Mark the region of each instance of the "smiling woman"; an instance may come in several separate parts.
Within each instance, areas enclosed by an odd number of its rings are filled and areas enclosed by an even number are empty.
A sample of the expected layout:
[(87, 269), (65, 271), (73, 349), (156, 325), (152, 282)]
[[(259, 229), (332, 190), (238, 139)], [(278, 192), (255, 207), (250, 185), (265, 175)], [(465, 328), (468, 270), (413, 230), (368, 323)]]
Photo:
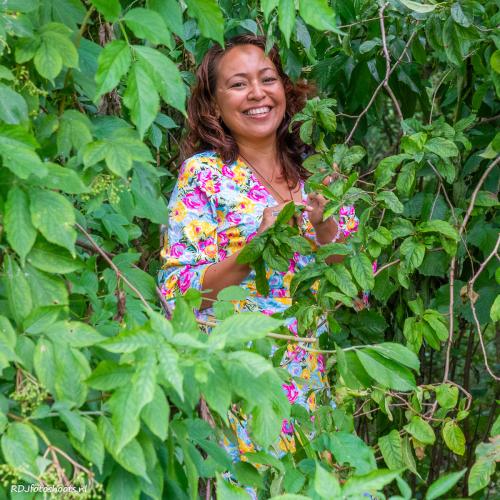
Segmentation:
[[(305, 195), (304, 186), (306, 172), (301, 163), (306, 148), (294, 127), (289, 130), (291, 119), (305, 104), (306, 85), (294, 85), (283, 71), (276, 48), (265, 54), (265, 38), (245, 35), (230, 40), (224, 49), (217, 45), (209, 50), (197, 71), (197, 81), (188, 106), (189, 132), (184, 143), (185, 160), (181, 167), (178, 181), (170, 200), (170, 213), (162, 253), (165, 263), (159, 277), (163, 293), (169, 301), (190, 288), (202, 290), (208, 299), (214, 299), (220, 290), (231, 285), (238, 285), (247, 290), (249, 297), (237, 305), (239, 310), (260, 311), (266, 314), (282, 313), (291, 306), (290, 283), (294, 273), (309, 263), (313, 257), (296, 254), (290, 261), (287, 272), (265, 269), (270, 291), (266, 297), (257, 293), (255, 272), (248, 265), (237, 262), (238, 254), (249, 241), (272, 225), (283, 206), (292, 201), (305, 207), (302, 217), (296, 222), (312, 247), (349, 236), (348, 224), (356, 221), (353, 209), (349, 209), (350, 218), (339, 225), (333, 217), (323, 221), (324, 198), (316, 193)], [(298, 404), (313, 412), (316, 407), (316, 398), (322, 395), (328, 397), (322, 357), (290, 343), (281, 363), (294, 379), (283, 385), (284, 393), (276, 396), (287, 404)], [(247, 432), (247, 419), (241, 415), (231, 418), (239, 443), (225, 443), (234, 460), (255, 448)], [(283, 421), (281, 442), (275, 446), (278, 454), (295, 449), (293, 422)], [(203, 300), (200, 316), (213, 321), (210, 300)], [(297, 320), (288, 317), (288, 329), (298, 337)]]

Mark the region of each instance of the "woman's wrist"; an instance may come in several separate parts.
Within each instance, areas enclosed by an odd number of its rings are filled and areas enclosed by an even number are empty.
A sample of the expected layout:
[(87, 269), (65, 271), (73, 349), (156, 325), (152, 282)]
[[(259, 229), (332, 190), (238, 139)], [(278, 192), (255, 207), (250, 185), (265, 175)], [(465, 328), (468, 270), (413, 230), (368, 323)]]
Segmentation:
[(315, 226), (316, 240), (318, 244), (322, 245), (334, 242), (340, 237), (340, 232), (339, 225), (336, 219), (332, 216), (331, 216)]

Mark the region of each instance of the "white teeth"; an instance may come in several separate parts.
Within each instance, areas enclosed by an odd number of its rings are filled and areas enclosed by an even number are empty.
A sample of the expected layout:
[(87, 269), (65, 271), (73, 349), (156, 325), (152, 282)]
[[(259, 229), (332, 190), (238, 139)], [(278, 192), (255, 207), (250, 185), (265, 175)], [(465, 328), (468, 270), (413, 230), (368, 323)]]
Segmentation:
[(270, 107), (266, 106), (267, 107), (263, 107), (251, 109), (247, 111), (245, 111), (245, 114), (251, 115), (264, 114), (270, 111), (271, 109)]

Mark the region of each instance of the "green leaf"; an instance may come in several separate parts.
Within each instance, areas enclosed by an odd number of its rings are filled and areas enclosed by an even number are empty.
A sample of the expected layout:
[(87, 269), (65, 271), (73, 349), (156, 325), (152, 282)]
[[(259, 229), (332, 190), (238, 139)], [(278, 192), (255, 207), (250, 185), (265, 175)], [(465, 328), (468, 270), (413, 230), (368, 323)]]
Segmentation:
[(197, 20), (201, 34), (205, 37), (217, 41), (222, 47), (224, 44), (224, 20), (221, 9), (215, 0), (186, 0), (189, 14)]
[(158, 94), (155, 88), (155, 85), (144, 65), (139, 62), (134, 62), (128, 77), (126, 90), (123, 96), (123, 101), (125, 105), (130, 110), (132, 122), (136, 125), (140, 135), (142, 138), (149, 127), (153, 122), (159, 110), (160, 106)]
[(500, 319), (500, 295), (497, 295), (494, 302), (491, 307), (490, 312), (490, 318), (491, 318), (493, 322), (499, 321)]
[(445, 160), (451, 157), (458, 156), (459, 152), (457, 146), (451, 140), (440, 137), (434, 137), (427, 141), (424, 146), (424, 149), (433, 153)]
[(9, 87), (1, 83), (0, 84), (0, 101), (2, 105), (0, 108), (0, 119), (6, 123), (11, 124), (18, 124), (28, 120), (28, 108), (25, 99), (18, 93)]
[(162, 53), (149, 47), (141, 46), (134, 46), (134, 50), (137, 54), (155, 85), (157, 91), (165, 102), (185, 114), (185, 108), (186, 90), (180, 73), (177, 65)]
[(436, 389), (436, 397), (437, 401), (442, 408), (451, 409), (455, 407), (458, 401), (458, 395), (459, 395), (457, 387), (449, 384), (440, 384)]
[(285, 39), (286, 43), (289, 48), (290, 45), (290, 40), (293, 29), (295, 25), (296, 15), (295, 8), (295, 4), (294, 0), (279, 0), (278, 11), (278, 24), (281, 31)]
[(402, 213), (404, 208), (402, 204), (393, 192), (389, 191), (384, 191), (376, 195), (375, 200), (381, 202), (384, 207), (389, 209), (395, 213)]
[(43, 166), (47, 169), (48, 175), (40, 179), (36, 177), (31, 176), (29, 180), (30, 184), (47, 188), (60, 190), (66, 193), (75, 194), (87, 193), (89, 190), (75, 171), (68, 167), (63, 167), (47, 161)]
[(15, 260), (10, 255), (5, 255), (4, 262), (4, 280), (7, 299), (12, 316), (19, 324), (26, 318), (31, 311), (33, 304), (29, 284), (23, 272)]
[(378, 441), (379, 447), (385, 462), (389, 469), (393, 470), (397, 470), (405, 467), (405, 465), (402, 454), (402, 443), (400, 433), (394, 428), (389, 434), (379, 437)]
[(217, 295), (217, 300), (230, 301), (236, 301), (245, 300), (248, 296), (249, 292), (244, 288), (240, 286), (233, 285), (225, 288), (220, 291)]
[(441, 477), (434, 482), (432, 484), (428, 489), (424, 500), (434, 500), (441, 497), (451, 489), (466, 473), (467, 469), (463, 469), (462, 471), (447, 474)]
[(212, 330), (209, 339), (209, 344), (215, 343), (220, 349), (221, 338), (225, 340), (222, 345), (233, 346), (244, 344), (250, 341), (265, 337), (268, 333), (282, 325), (283, 322), (258, 312), (248, 312), (231, 316), (220, 323)]
[(327, 0), (302, 0), (299, 4), (299, 11), (300, 15), (306, 23), (318, 30), (323, 31), (339, 31), (336, 27), (336, 18), (335, 13), (329, 5)]
[(37, 376), (41, 383), (51, 394), (55, 394), (55, 371), (54, 348), (52, 342), (42, 337), (38, 342), (35, 348), (33, 360), (34, 369)]
[(93, 346), (106, 340), (107, 338), (101, 335), (91, 326), (85, 323), (77, 321), (66, 321), (59, 321), (50, 325), (46, 335), (54, 341), (62, 340), (67, 343), (72, 347), (80, 348)]
[(264, 15), (266, 22), (268, 22), (271, 12), (278, 6), (279, 0), (261, 0), (260, 5), (261, 3), (261, 9)]
[(449, 421), (442, 427), (442, 435), (445, 442), (449, 449), (458, 455), (463, 455), (465, 452), (465, 437), (462, 431), (458, 425), (453, 421)]
[(159, 375), (163, 377), (164, 381), (177, 392), (182, 400), (184, 399), (183, 384), (184, 376), (179, 366), (179, 355), (169, 344), (161, 343), (156, 351), (159, 363)]
[(34, 308), (45, 306), (63, 306), (68, 304), (68, 291), (63, 280), (59, 277), (42, 272), (27, 263), (25, 270), (26, 278), (30, 285)]
[(156, 12), (154, 10), (138, 7), (128, 11), (123, 18), (127, 26), (138, 38), (145, 39), (153, 44), (163, 44), (172, 48), (168, 29), (162, 17)]
[(461, 36), (458, 32), (455, 24), (451, 16), (446, 21), (443, 27), (442, 37), (444, 49), (447, 57), (450, 62), (457, 66), (461, 66), (463, 62), (462, 45)]
[(420, 362), (418, 356), (413, 352), (401, 344), (389, 342), (385, 342), (374, 346), (371, 348), (384, 356), (391, 359), (416, 371), (419, 371), (420, 366)]
[(366, 348), (361, 350), (357, 350), (356, 354), (361, 363), (369, 375), (379, 383), (386, 387), (402, 391), (410, 391), (416, 387), (415, 379), (411, 371), (395, 362), (380, 355), (372, 349)]
[(458, 241), (459, 239), (458, 231), (450, 224), (448, 222), (441, 220), (436, 219), (420, 223), (417, 227), (419, 231), (424, 233), (431, 232), (436, 232), (448, 238)]
[(12, 466), (18, 468), (25, 468), (33, 472), (37, 470), (34, 464), (39, 451), (38, 439), (34, 431), (27, 424), (15, 422), (10, 424), (7, 429), (6, 433), (2, 435), (1, 444), (2, 452), (7, 463)]
[(103, 391), (109, 391), (124, 385), (130, 384), (134, 368), (129, 365), (120, 365), (113, 361), (104, 360), (100, 362), (86, 382), (91, 387)]
[(9, 169), (18, 177), (22, 179), (26, 179), (32, 174), (42, 177), (47, 174), (47, 169), (33, 150), (39, 146), (35, 139), (21, 127), (16, 125), (0, 124), (0, 151), (3, 161), (3, 165)]
[(350, 258), (350, 262), (352, 273), (354, 277), (360, 286), (364, 290), (371, 290), (374, 286), (374, 279), (372, 267), (372, 263), (366, 254), (360, 254), (355, 255)]
[(440, 313), (434, 312), (426, 311), (423, 317), (425, 321), (431, 328), (435, 333), (437, 337), (440, 341), (446, 341), (449, 335), (447, 326), (444, 324), (443, 319)]
[(106, 45), (99, 55), (98, 62), (98, 67), (95, 78), (97, 87), (96, 99), (115, 88), (119, 83), (121, 79), (128, 71), (132, 60), (130, 48), (126, 42), (121, 40), (114, 40)]
[(425, 245), (419, 242), (416, 238), (412, 237), (407, 237), (403, 242), (400, 247), (400, 251), (403, 256), (405, 261), (411, 269), (418, 268), (422, 264), (425, 254)]
[(314, 480), (314, 489), (317, 494), (322, 498), (326, 499), (337, 498), (341, 498), (341, 489), (340, 484), (337, 478), (334, 473), (326, 471), (319, 462), (316, 462), (316, 470)]
[(36, 230), (32, 225), (27, 194), (18, 186), (14, 186), (9, 190), (5, 206), (4, 224), (7, 236), (7, 240), (11, 246), (21, 258), (23, 261), (35, 242), (36, 236)]
[(30, 201), (31, 219), (33, 224), (49, 242), (67, 248), (74, 257), (75, 253), (76, 232), (74, 228), (75, 220), (75, 215), (73, 206), (63, 195), (50, 191), (37, 189), (30, 192)]
[(356, 297), (358, 293), (357, 287), (353, 282), (350, 274), (343, 264), (334, 264), (325, 270), (325, 276), (332, 284), (336, 286), (345, 294), (351, 297)]
[(38, 269), (49, 273), (64, 274), (73, 272), (81, 269), (85, 266), (82, 261), (76, 258), (73, 258), (70, 253), (60, 247), (44, 241), (39, 240), (31, 250), (27, 258), (27, 262)]
[(144, 406), (141, 413), (141, 417), (151, 431), (163, 441), (167, 439), (170, 414), (170, 407), (163, 391), (160, 386), (156, 385), (155, 387), (154, 396), (152, 400)]
[(119, 18), (121, 12), (121, 8), (119, 0), (91, 0), (91, 2), (101, 14), (105, 17), (106, 21), (113, 23)]
[(158, 337), (147, 329), (140, 327), (133, 329), (124, 331), (118, 335), (104, 342), (101, 347), (111, 352), (120, 353), (131, 353), (143, 347), (155, 347), (158, 341)]
[(415, 182), (416, 172), (416, 163), (411, 162), (404, 165), (401, 170), (398, 176), (396, 183), (396, 187), (399, 193), (405, 196), (409, 196), (413, 188)]
[(400, 2), (411, 10), (420, 13), (428, 13), (434, 11), (437, 6), (438, 5), (420, 3), (412, 0), (399, 0)]
[(62, 58), (56, 46), (52, 44), (49, 40), (44, 39), (35, 53), (34, 62), (35, 66), (39, 74), (43, 77), (49, 80), (52, 80), (59, 75), (62, 70), (63, 62)]
[(345, 432), (336, 432), (330, 435), (330, 448), (336, 459), (339, 464), (347, 463), (356, 469), (356, 475), (366, 474), (377, 468), (374, 454), (372, 449), (360, 438), (352, 434)]
[(80, 441), (72, 435), (68, 436), (73, 447), (84, 457), (95, 465), (96, 465), (99, 471), (102, 472), (105, 452), (103, 442), (99, 434), (96, 426), (93, 422), (86, 418), (83, 418), (85, 429), (84, 439)]
[(404, 428), (407, 432), (413, 436), (420, 442), (424, 444), (434, 444), (435, 440), (435, 435), (434, 431), (428, 422), (424, 420), (419, 416), (414, 415), (411, 420)]
[(148, 0), (148, 8), (149, 8), (159, 13), (170, 30), (178, 35), (183, 39), (185, 36), (183, 22), (183, 13), (178, 0)]
[(342, 495), (347, 497), (350, 495), (362, 495), (367, 492), (373, 493), (380, 490), (396, 478), (404, 470), (402, 469), (392, 471), (384, 469), (377, 469), (363, 476), (357, 476), (349, 478), (344, 485), (342, 489)]
[[(63, 114), (60, 120), (59, 128), (57, 134), (57, 140), (58, 152), (68, 158), (72, 149), (78, 151), (88, 143), (92, 141), (91, 123), (87, 116), (75, 110), (66, 110)], [(75, 173), (72, 169), (67, 168), (63, 170)]]
[(226, 480), (219, 474), (217, 474), (217, 500), (249, 500), (249, 494), (242, 488), (237, 486)]
[(474, 495), (478, 491), (486, 487), (489, 483), (492, 475), (495, 471), (496, 466), (494, 462), (489, 460), (483, 459), (478, 459), (472, 466), (468, 478), (468, 492), (470, 496)]
[(55, 394), (57, 398), (72, 402), (78, 407), (83, 405), (87, 397), (88, 389), (84, 381), (90, 374), (90, 370), (87, 359), (78, 350), (71, 348), (63, 342), (54, 343), (54, 359), (55, 363), (54, 384)]

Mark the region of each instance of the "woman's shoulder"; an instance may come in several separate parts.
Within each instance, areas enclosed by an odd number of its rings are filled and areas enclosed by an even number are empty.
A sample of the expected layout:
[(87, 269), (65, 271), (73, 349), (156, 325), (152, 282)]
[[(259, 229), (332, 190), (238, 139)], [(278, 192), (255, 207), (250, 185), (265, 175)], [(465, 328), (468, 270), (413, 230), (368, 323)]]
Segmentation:
[(205, 170), (216, 170), (221, 171), (223, 164), (222, 160), (220, 156), (216, 151), (210, 150), (199, 152), (189, 157), (184, 160), (181, 166), (181, 173), (184, 171), (188, 171), (192, 173)]

